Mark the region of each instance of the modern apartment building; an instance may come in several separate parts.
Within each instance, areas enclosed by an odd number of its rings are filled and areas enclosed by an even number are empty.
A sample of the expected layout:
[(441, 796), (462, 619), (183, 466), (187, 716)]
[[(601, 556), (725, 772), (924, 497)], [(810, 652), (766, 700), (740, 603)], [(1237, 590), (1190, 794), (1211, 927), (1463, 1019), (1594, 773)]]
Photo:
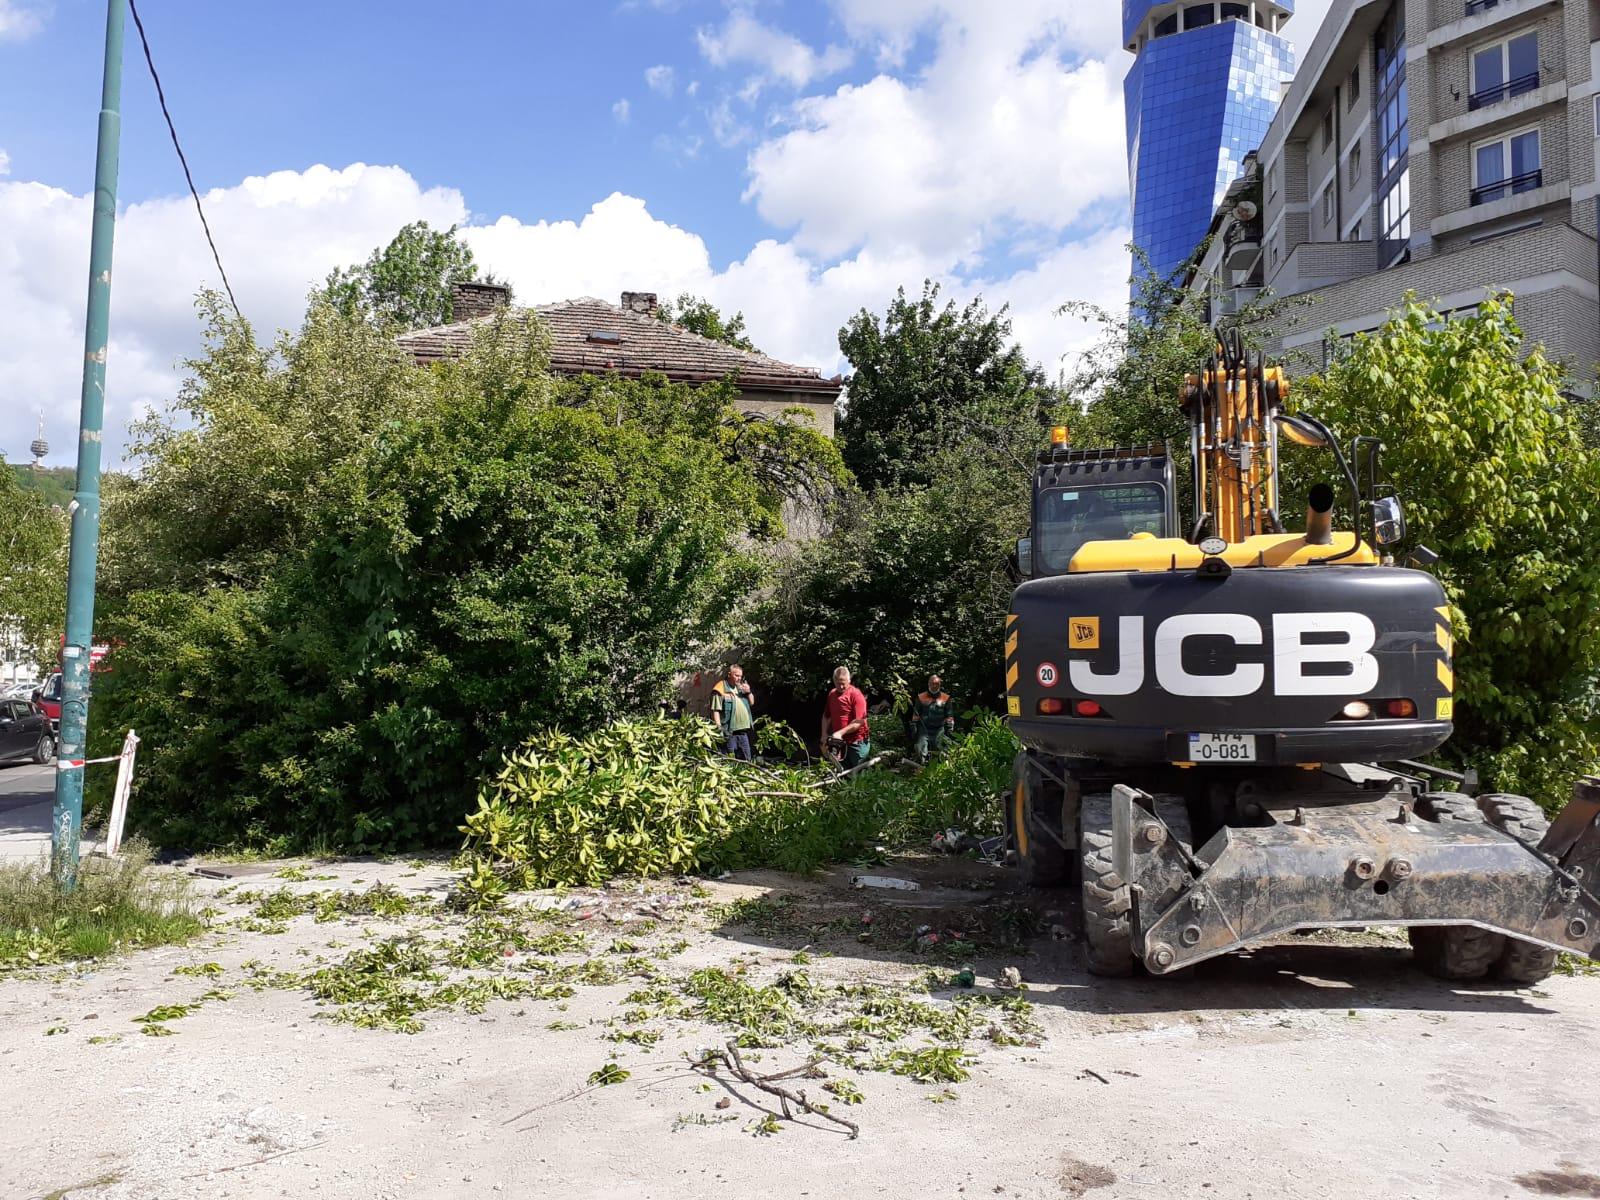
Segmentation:
[(1134, 243), (1143, 251), (1158, 278), (1173, 274), (1194, 252), (1224, 191), (1238, 175), (1244, 156), (1261, 142), (1294, 69), (1293, 50), (1280, 31), (1293, 12), (1293, 0), (1246, 0), (1242, 2), (1161, 2), (1157, 0), (1123, 0), (1124, 46), (1137, 57), (1124, 82)]
[(1211, 245), (1191, 284), (1211, 288), (1218, 311), (1235, 308), (1264, 286), (1279, 297), (1307, 297), (1277, 320), (1272, 347), (1302, 369), (1321, 366), (1329, 339), (1375, 328), (1409, 290), (1449, 312), (1472, 309), (1490, 291), (1508, 290), (1523, 330), (1566, 366), (1579, 386), (1592, 382), (1600, 351), (1596, 232), (1596, 153), (1600, 127), (1600, 0), (1336, 0), (1244, 177), (1213, 216)]

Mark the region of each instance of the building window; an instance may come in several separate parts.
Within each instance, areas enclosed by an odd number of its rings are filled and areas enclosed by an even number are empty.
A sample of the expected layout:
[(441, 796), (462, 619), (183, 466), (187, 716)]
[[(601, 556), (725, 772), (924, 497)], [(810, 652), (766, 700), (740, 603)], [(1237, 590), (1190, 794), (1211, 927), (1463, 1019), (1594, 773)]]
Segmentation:
[(1324, 152), (1333, 144), (1335, 137), (1335, 119), (1334, 108), (1330, 107), (1325, 114), (1322, 122), (1321, 147)]
[(1379, 244), (1379, 264), (1385, 268), (1401, 261), (1408, 255), (1410, 233), (1408, 100), (1406, 66), (1405, 5), (1397, 1), (1382, 20), (1374, 40), (1376, 89), (1373, 98), (1377, 132), (1374, 172), (1377, 193), (1374, 208), (1378, 220), (1373, 233)]
[(1216, 20), (1215, 5), (1208, 3), (1207, 4), (1193, 5), (1184, 10), (1184, 30), (1191, 30), (1214, 24)]
[(1335, 186), (1331, 182), (1324, 190), (1322, 196), (1322, 217), (1324, 224), (1331, 224), (1335, 217)]
[(1178, 29), (1179, 14), (1175, 12), (1155, 25), (1154, 36), (1160, 38), (1176, 33)]
[(1353, 110), (1359, 100), (1361, 91), (1361, 69), (1359, 65), (1351, 72), (1347, 86), (1346, 99), (1347, 111)]
[(1600, 94), (1597, 94), (1594, 99), (1594, 127), (1595, 137), (1600, 139)]
[(1268, 199), (1275, 199), (1279, 191), (1280, 162), (1275, 160), (1268, 169)]
[(1359, 242), (1363, 240), (1362, 233), (1362, 221), (1357, 221), (1348, 234), (1347, 240), (1353, 242)]
[(1537, 31), (1531, 31), (1512, 38), (1483, 47), (1473, 52), (1471, 60), (1472, 77), (1469, 110), (1475, 110), (1531, 91), (1539, 87), (1538, 38)]
[(1221, 14), (1222, 20), (1240, 20), (1249, 21), (1249, 5), (1241, 3), (1225, 3), (1221, 3)]
[(1380, 219), (1384, 242), (1408, 242), (1410, 234), (1409, 183), (1409, 170), (1400, 174), (1394, 185), (1383, 197), (1380, 214)]
[(1539, 129), (1531, 129), (1473, 145), (1473, 186), (1470, 203), (1475, 206), (1494, 202), (1514, 194), (1530, 191), (1542, 186)]
[(1358, 142), (1353, 146), (1348, 159), (1348, 185), (1351, 190), (1355, 190), (1362, 181), (1361, 169), (1362, 165), (1362, 144)]

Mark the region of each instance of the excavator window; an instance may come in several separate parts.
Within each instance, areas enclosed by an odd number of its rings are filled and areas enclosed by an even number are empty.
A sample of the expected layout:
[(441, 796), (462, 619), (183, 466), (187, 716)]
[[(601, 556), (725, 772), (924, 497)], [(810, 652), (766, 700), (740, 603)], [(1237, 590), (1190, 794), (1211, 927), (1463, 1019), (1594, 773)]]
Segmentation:
[(1141, 532), (1164, 536), (1167, 505), (1164, 487), (1154, 482), (1113, 486), (1108, 485), (1044, 490), (1039, 494), (1035, 544), (1041, 574), (1065, 572), (1078, 549), (1088, 541), (1124, 539)]

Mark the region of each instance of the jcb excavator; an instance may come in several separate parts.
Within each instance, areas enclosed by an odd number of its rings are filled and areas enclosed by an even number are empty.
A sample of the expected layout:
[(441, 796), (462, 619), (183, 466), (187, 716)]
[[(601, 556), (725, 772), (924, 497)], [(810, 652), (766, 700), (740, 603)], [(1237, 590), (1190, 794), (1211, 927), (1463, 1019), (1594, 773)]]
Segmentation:
[[(1223, 336), (1203, 373), (1189, 377), (1180, 400), (1190, 426), (1195, 522), (1180, 530), (1174, 466), (1165, 445), (1097, 450), (1072, 449), (1060, 428), (1036, 463), (1030, 536), (1017, 544), (1021, 575), (1004, 631), (1008, 718), (1022, 745), (1006, 816), (1010, 850), (1033, 884), (1079, 883), (1087, 965), (1099, 975), (1162, 974), (1303, 928), (1405, 925), (1419, 965), (1448, 980), (1494, 976), (1523, 985), (1546, 977), (1563, 949), (1596, 957), (1600, 936), (1600, 779), (1585, 779), (1553, 825), (1527, 797), (1474, 794), (1473, 778), (1417, 763), (1452, 734), (1454, 645), (1449, 604), (1420, 547), (1399, 567), (1392, 556), (1407, 534), (1399, 495), (1380, 480), (1378, 438), (1355, 437), (1347, 454), (1324, 423), (1283, 411), (1290, 390), (1283, 374)], [(1311, 488), (1304, 533), (1287, 532), (1279, 512), (1279, 438), (1327, 452), (1357, 528), (1334, 531), (1335, 489), (1326, 483)]]

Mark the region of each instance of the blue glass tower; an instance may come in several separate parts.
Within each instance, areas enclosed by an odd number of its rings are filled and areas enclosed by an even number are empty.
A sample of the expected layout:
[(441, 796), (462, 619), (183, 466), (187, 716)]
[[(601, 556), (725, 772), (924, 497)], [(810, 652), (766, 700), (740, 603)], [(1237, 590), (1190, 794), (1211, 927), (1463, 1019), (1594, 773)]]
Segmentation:
[(1282, 88), (1294, 75), (1294, 52), (1279, 30), (1293, 13), (1293, 0), (1250, 0), (1234, 3), (1123, 0), (1124, 44), (1137, 58), (1124, 81), (1133, 237), (1159, 278), (1170, 275), (1195, 253), (1228, 186), (1238, 176), (1245, 154), (1258, 148), (1277, 109)]

